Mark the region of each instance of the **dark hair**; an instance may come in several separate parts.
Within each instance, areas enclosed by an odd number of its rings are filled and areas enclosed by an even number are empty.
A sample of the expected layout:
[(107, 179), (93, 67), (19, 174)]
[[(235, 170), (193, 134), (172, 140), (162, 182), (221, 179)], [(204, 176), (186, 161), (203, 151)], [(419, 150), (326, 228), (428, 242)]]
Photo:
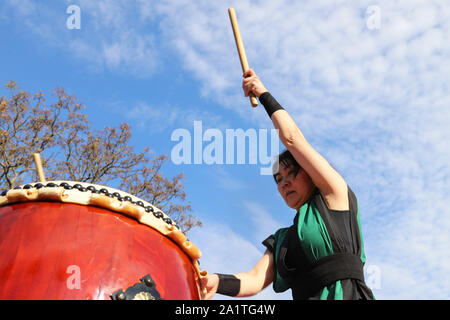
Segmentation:
[(295, 168), (301, 169), (301, 167), (295, 159), (289, 150), (285, 149), (283, 152), (278, 155), (277, 159), (274, 163), (272, 168), (273, 170), (273, 176), (276, 182), (276, 175), (278, 174), (279, 170), (279, 164), (283, 165), (284, 168), (288, 168), (292, 166)]

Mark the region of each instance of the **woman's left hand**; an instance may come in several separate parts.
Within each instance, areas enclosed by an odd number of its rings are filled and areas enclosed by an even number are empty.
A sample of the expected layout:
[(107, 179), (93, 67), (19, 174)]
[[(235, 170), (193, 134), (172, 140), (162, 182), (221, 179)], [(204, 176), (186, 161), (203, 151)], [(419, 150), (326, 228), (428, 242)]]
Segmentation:
[(200, 279), (200, 283), (202, 288), (202, 300), (211, 300), (217, 291), (217, 290), (219, 283), (219, 278), (217, 274), (207, 274), (206, 276)]

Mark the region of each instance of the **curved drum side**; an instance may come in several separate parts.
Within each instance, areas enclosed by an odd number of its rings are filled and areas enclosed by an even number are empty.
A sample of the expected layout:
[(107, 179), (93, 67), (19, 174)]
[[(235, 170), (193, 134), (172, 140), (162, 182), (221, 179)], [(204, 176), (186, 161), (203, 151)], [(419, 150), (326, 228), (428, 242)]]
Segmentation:
[(192, 262), (183, 250), (170, 239), (154, 229), (124, 215), (102, 208), (69, 203), (49, 202), (23, 202), (0, 207), (0, 282), (0, 299), (110, 299), (111, 294), (120, 289), (125, 290), (149, 274), (156, 284), (156, 288), (162, 299), (199, 299), (198, 277)]

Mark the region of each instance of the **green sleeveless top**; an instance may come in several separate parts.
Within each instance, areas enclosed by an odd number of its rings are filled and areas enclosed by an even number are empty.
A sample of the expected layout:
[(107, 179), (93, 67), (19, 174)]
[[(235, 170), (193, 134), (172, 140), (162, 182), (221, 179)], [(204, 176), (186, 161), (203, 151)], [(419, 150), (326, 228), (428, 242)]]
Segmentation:
[[(292, 287), (296, 273), (304, 265), (314, 262), (321, 258), (337, 253), (351, 253), (360, 257), (363, 264), (366, 260), (363, 243), (357, 200), (352, 190), (348, 187), (348, 192), (350, 209), (346, 211), (339, 211), (328, 209), (322, 196), (317, 188), (308, 201), (300, 208), (295, 217), (293, 225), (288, 228), (281, 228), (262, 242), (274, 255), (274, 273), (273, 288), (275, 292), (283, 292)], [(322, 288), (308, 299), (336, 300), (345, 299), (374, 299), (372, 292), (363, 281), (354, 279), (343, 279)], [(303, 253), (299, 258), (298, 250)]]

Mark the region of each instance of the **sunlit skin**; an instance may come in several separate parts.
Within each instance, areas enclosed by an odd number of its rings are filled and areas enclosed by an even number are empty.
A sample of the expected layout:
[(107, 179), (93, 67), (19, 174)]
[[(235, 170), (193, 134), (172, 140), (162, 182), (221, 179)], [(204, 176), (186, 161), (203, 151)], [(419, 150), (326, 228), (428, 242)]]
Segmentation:
[(277, 184), (278, 191), (286, 203), (289, 207), (298, 211), (299, 209), (311, 196), (315, 187), (310, 177), (304, 170), (300, 169), (295, 176), (296, 170), (294, 166), (285, 167), (280, 164), (278, 173), (275, 176), (275, 180)]

